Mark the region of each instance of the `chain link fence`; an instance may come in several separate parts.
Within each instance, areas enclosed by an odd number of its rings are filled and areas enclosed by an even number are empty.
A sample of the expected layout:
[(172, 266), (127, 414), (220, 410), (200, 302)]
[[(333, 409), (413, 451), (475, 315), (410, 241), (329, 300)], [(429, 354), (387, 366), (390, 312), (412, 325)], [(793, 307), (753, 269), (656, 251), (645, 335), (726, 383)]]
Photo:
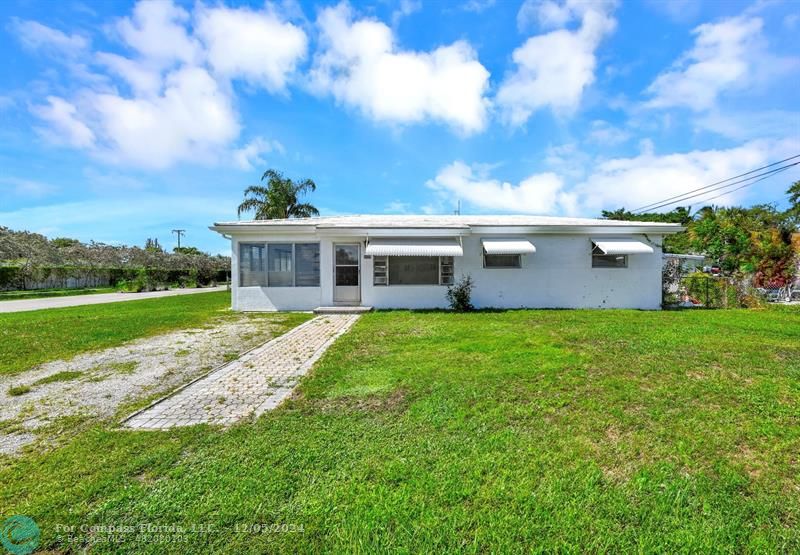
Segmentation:
[(762, 306), (766, 303), (775, 303), (800, 302), (800, 280), (789, 285), (778, 287), (753, 287), (752, 276), (726, 276), (687, 269), (680, 259), (665, 259), (663, 270), (663, 298), (662, 303), (664, 307), (728, 308), (751, 307)]

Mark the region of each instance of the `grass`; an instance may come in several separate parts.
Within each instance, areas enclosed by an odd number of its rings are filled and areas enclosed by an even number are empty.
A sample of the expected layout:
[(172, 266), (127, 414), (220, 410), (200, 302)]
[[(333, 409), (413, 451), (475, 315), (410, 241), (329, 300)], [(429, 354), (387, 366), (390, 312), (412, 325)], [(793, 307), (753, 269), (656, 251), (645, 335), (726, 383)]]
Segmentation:
[(135, 361), (128, 361), (126, 362), (120, 362), (108, 364), (106, 367), (116, 373), (125, 374), (130, 374), (134, 373), (139, 363)]
[(33, 389), (29, 386), (22, 385), (16, 386), (9, 387), (7, 391), (8, 395), (13, 396), (20, 396), (28, 393)]
[(33, 385), (39, 385), (52, 383), (59, 382), (70, 381), (79, 378), (83, 373), (79, 371), (61, 371), (36, 381)]
[(117, 292), (116, 288), (112, 287), (103, 287), (101, 288), (71, 289), (49, 289), (29, 290), (7, 291), (0, 291), (0, 301), (13, 300), (19, 300), (43, 298), (83, 295), (110, 293)]
[[(95, 305), (0, 314), (0, 374), (15, 374), (45, 362), (66, 358), (85, 352), (116, 346), (127, 341), (160, 334), (180, 329), (204, 325), (235, 316), (230, 310), (230, 292), (221, 291), (190, 295)], [(303, 314), (287, 314), (274, 318), (276, 324), (291, 328), (309, 317)]]
[[(28, 514), (41, 526), (43, 549), (108, 553), (313, 552), (502, 552), (531, 550), (545, 552), (798, 552), (800, 543), (800, 310), (790, 308), (758, 311), (524, 311), (470, 314), (391, 312), (368, 314), (329, 350), (290, 401), (256, 421), (221, 431), (201, 426), (165, 432), (123, 432), (99, 423), (59, 449), (8, 460), (0, 469), (0, 514)], [(123, 535), (118, 544), (103, 543), (103, 534), (77, 534), (73, 540), (56, 533), (56, 525), (136, 525), (142, 523), (184, 526), (185, 542), (164, 545)]]

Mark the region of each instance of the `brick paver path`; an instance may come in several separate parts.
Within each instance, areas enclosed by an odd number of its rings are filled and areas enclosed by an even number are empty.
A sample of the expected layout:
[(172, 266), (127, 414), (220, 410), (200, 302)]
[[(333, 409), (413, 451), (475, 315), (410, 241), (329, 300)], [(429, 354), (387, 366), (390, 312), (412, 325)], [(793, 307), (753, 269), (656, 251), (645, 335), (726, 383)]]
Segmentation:
[(360, 316), (354, 315), (331, 314), (318, 316), (290, 331), (246, 353), (238, 359), (189, 384), (168, 397), (133, 415), (123, 422), (124, 427), (142, 429), (161, 429), (205, 423), (219, 425), (228, 425), (250, 415), (256, 416), (279, 405), (291, 392), (300, 379), (338, 336), (347, 331)]

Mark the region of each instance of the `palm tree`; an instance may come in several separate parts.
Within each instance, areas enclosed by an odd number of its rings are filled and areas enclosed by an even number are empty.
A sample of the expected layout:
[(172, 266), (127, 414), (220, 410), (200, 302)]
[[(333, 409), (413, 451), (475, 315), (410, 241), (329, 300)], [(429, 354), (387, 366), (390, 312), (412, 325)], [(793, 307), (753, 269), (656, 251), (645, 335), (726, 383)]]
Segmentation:
[(279, 172), (270, 168), (262, 174), (261, 182), (266, 181), (266, 185), (253, 185), (244, 190), (245, 200), (238, 206), (238, 215), (251, 210), (255, 211), (255, 219), (277, 219), (318, 216), (320, 211), (311, 204), (299, 202), (299, 197), (309, 192), (315, 191), (316, 186), (313, 180), (307, 179), (297, 182), (285, 177)]

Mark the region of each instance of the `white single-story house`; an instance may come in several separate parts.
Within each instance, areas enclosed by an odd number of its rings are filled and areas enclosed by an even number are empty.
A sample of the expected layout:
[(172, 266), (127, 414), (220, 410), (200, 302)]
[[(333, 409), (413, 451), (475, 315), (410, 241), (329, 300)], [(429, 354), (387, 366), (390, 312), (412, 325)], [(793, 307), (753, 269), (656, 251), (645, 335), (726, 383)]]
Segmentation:
[(470, 275), (475, 284), (471, 300), (476, 307), (517, 308), (615, 308), (660, 309), (662, 297), (662, 237), (683, 230), (678, 224), (531, 216), (448, 215), (440, 216), (402, 215), (362, 215), (295, 219), (218, 222), (210, 228), (231, 239), (232, 265), (232, 306), (239, 311), (313, 310), (319, 307), (356, 306), (382, 308), (447, 308), (446, 288), (463, 275)]

